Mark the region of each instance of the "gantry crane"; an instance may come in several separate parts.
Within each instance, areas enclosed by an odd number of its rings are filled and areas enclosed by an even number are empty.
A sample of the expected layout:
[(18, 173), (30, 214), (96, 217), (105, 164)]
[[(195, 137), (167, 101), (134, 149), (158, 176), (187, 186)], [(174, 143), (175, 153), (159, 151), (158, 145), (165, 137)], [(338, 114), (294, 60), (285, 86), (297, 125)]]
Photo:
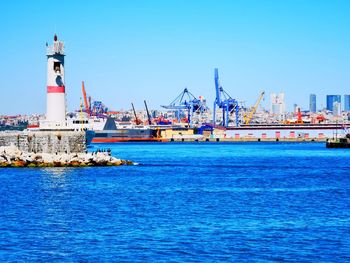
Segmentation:
[(239, 124), (239, 106), (237, 101), (231, 97), (228, 93), (224, 91), (223, 87), (220, 85), (219, 78), (218, 70), (219, 69), (215, 68), (215, 80), (216, 98), (214, 103), (213, 120), (213, 124), (215, 128), (216, 122), (216, 108), (217, 106), (222, 109), (222, 125), (226, 127), (227, 127), (229, 123), (229, 115), (235, 112), (236, 122), (236, 126), (240, 125)]
[(262, 91), (259, 96), (256, 102), (247, 115), (244, 115), (244, 124), (249, 124), (259, 105), (264, 96), (265, 93), (266, 92)]
[(187, 88), (185, 88), (183, 92), (172, 101), (169, 105), (165, 106), (160, 106), (164, 108), (177, 111), (178, 122), (179, 121), (180, 123), (180, 111), (186, 111), (187, 109), (187, 121), (191, 126), (192, 124), (192, 114), (193, 112), (197, 112), (199, 110), (203, 107), (202, 103), (203, 102), (198, 99), (191, 93), (189, 92)]

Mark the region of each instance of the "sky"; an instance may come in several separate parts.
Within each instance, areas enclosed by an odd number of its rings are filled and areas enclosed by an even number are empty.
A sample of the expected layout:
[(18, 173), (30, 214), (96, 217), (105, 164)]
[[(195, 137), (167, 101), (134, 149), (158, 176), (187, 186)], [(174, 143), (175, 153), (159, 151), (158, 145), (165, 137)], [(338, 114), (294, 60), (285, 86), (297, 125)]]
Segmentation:
[(222, 86), (232, 97), (248, 106), (253, 105), (263, 89), (266, 93), (265, 99), (262, 103), (263, 107), (269, 108), (269, 93), (285, 92), (287, 109), (291, 110), (295, 102), (303, 109), (309, 109), (309, 93), (317, 94), (317, 108), (326, 107), (326, 94), (350, 94), (350, 1), (346, 0), (168, 0), (160, 0), (40, 1), (1, 0), (0, 5), (1, 14), (0, 19), (0, 87), (1, 93), (0, 114), (26, 114), (46, 112), (46, 55), (45, 42), (52, 43), (54, 34), (65, 43), (65, 76), (68, 110), (79, 109), (81, 95), (81, 81), (85, 81), (87, 92), (93, 99), (100, 100), (112, 110), (130, 109), (132, 101), (137, 109), (143, 109), (143, 100), (147, 101), (149, 108), (160, 109), (160, 105), (168, 105), (186, 87), (196, 96), (203, 96), (212, 109), (215, 97), (214, 68), (218, 68)]

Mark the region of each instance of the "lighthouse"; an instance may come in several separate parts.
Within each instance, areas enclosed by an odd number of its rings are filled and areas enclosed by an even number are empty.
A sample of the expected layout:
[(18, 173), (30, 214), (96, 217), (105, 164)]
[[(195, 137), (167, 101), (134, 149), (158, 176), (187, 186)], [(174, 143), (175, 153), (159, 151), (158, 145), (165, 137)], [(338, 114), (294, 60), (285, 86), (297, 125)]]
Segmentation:
[(47, 104), (46, 121), (55, 126), (61, 126), (65, 124), (66, 118), (66, 108), (65, 85), (64, 56), (64, 43), (58, 40), (57, 34), (55, 35), (53, 45), (47, 45)]

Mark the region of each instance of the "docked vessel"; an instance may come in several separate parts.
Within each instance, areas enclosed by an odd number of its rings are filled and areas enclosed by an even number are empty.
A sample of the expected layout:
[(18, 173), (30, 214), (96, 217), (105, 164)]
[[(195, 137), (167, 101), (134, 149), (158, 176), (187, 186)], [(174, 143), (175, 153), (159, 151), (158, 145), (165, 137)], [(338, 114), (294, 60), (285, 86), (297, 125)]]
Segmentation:
[(124, 142), (147, 141), (162, 141), (160, 134), (160, 130), (152, 128), (148, 126), (128, 124), (120, 124), (116, 125), (114, 118), (108, 117), (105, 122), (104, 126), (102, 130), (95, 130), (95, 135), (92, 142), (97, 143), (105, 143)]
[(339, 138), (327, 140), (326, 145), (327, 148), (350, 148), (350, 134), (348, 134), (343, 138)]

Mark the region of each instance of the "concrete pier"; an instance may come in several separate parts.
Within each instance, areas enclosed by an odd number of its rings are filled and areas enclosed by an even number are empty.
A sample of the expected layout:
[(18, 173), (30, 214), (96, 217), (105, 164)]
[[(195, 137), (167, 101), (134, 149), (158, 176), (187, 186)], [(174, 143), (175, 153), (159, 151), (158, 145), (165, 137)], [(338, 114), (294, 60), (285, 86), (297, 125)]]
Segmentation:
[(50, 153), (54, 154), (59, 153), (78, 153), (85, 152), (86, 148), (86, 135), (84, 131), (33, 131), (27, 132), (0, 132), (0, 146), (16, 146), (20, 150), (25, 152), (42, 153)]
[(233, 142), (231, 143), (240, 142), (277, 142), (275, 141), (282, 142), (326, 142), (326, 138), (223, 138), (219, 137), (215, 138), (211, 138), (207, 137), (207, 138), (202, 137), (196, 138), (182, 137), (184, 138), (178, 137), (174, 138), (171, 138), (162, 140), (165, 142)]

